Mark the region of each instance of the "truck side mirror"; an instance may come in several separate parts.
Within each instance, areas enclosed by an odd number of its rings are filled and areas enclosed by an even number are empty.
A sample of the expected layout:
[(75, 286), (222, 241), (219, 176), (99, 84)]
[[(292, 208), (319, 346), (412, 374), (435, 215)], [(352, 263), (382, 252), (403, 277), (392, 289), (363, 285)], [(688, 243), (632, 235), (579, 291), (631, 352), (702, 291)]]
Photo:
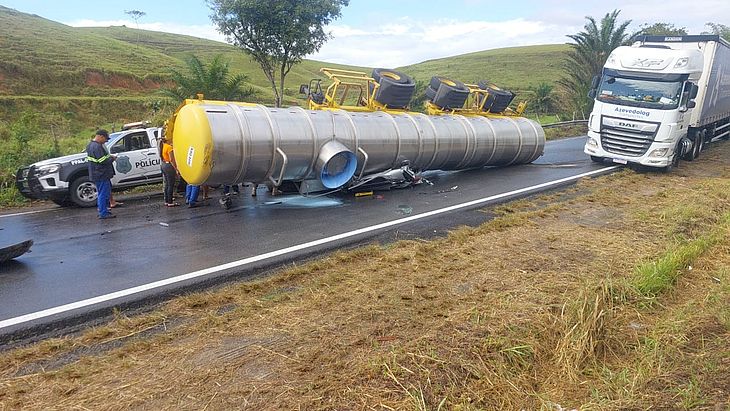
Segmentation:
[(590, 89), (595, 89), (597, 88), (600, 81), (601, 76), (595, 75), (597, 76), (593, 76)]
[(699, 88), (696, 84), (692, 83), (691, 85), (690, 94), (689, 96), (690, 100), (696, 98), (698, 94)]
[(694, 100), (690, 100), (689, 102), (688, 100), (686, 107), (689, 109), (695, 108), (696, 106), (696, 102)]
[(597, 94), (597, 90), (595, 88), (591, 88), (588, 93), (588, 97), (592, 99), (596, 99), (595, 98)]

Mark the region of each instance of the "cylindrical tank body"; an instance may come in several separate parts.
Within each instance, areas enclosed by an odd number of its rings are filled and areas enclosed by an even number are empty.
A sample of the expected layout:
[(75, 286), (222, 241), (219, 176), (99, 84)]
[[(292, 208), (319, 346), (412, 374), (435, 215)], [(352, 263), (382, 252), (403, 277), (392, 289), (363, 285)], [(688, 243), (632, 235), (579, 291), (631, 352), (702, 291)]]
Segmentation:
[(349, 150), (357, 164), (352, 170), (355, 176), (371, 174), (400, 166), (407, 160), (412, 168), (423, 170), (451, 170), (530, 163), (542, 155), (545, 142), (544, 132), (537, 122), (521, 117), (493, 117), (450, 115), (430, 116), (418, 113), (350, 112), (339, 110), (305, 110), (299, 107), (273, 108), (253, 104), (198, 100), (190, 100), (176, 112), (167, 132), (172, 134), (174, 152), (181, 175), (191, 184), (220, 183), (300, 181), (320, 177), (321, 156), (334, 151), (332, 140)]

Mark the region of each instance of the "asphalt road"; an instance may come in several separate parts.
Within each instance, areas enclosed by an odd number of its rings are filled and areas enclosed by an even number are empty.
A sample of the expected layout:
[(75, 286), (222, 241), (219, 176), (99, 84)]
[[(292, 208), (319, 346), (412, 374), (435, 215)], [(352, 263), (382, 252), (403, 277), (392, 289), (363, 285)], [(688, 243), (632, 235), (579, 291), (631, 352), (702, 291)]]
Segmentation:
[(210, 206), (193, 209), (163, 207), (160, 195), (125, 202), (125, 207), (114, 210), (119, 218), (103, 221), (98, 220), (94, 209), (55, 208), (38, 212), (0, 215), (0, 247), (28, 239), (36, 241), (30, 252), (12, 262), (0, 265), (0, 337), (51, 327), (108, 311), (115, 306), (130, 306), (212, 283), (259, 274), (267, 269), (334, 249), (382, 237), (386, 239), (438, 235), (457, 224), (478, 224), (490, 216), (477, 210), (487, 205), (571, 184), (579, 178), (611, 172), (616, 167), (594, 164), (582, 151), (584, 137), (547, 142), (544, 156), (529, 165), (451, 172), (432, 172), (425, 175), (435, 184), (378, 193), (364, 198), (342, 193), (316, 197), (284, 196), (270, 197), (261, 189), (255, 198), (242, 194), (234, 198), (234, 207), (226, 212), (213, 201)]

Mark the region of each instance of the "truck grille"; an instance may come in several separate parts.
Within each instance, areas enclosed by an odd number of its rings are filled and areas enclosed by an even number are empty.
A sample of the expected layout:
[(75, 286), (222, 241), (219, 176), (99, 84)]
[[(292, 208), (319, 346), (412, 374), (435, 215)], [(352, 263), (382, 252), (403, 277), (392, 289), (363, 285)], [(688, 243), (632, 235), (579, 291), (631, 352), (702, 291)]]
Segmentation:
[(602, 119), (600, 137), (601, 135), (601, 145), (605, 151), (625, 156), (638, 157), (645, 154), (653, 142), (659, 127), (659, 123), (650, 123), (616, 118), (604, 116)]

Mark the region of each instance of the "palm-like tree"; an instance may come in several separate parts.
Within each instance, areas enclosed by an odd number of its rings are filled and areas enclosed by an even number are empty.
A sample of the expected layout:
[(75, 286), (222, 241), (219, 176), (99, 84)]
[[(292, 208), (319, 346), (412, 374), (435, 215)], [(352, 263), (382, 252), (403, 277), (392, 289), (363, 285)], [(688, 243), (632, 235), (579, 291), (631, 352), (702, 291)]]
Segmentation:
[(571, 46), (564, 68), (567, 76), (558, 81), (568, 96), (573, 109), (584, 114), (591, 108), (591, 101), (587, 96), (593, 76), (599, 75), (611, 51), (617, 47), (627, 43), (630, 38), (627, 28), (632, 21), (628, 20), (619, 24), (617, 20), (620, 10), (614, 10), (603, 17), (599, 24), (593, 17), (587, 16), (588, 23), (584, 26), (584, 31), (567, 36), (575, 42)]
[(241, 101), (249, 99), (257, 94), (255, 90), (245, 86), (248, 77), (242, 74), (230, 77), (229, 70), (229, 63), (223, 60), (222, 55), (216, 55), (207, 66), (197, 56), (191, 56), (187, 61), (187, 74), (171, 68), (171, 76), (176, 86), (172, 88), (167, 88), (162, 90), (164, 94), (181, 101), (187, 98), (195, 98), (197, 94), (203, 94), (206, 99), (232, 101)]
[(534, 106), (534, 109), (537, 114), (545, 114), (551, 111), (553, 107), (553, 85), (543, 82), (536, 87), (532, 89), (534, 96), (531, 100), (531, 105)]

